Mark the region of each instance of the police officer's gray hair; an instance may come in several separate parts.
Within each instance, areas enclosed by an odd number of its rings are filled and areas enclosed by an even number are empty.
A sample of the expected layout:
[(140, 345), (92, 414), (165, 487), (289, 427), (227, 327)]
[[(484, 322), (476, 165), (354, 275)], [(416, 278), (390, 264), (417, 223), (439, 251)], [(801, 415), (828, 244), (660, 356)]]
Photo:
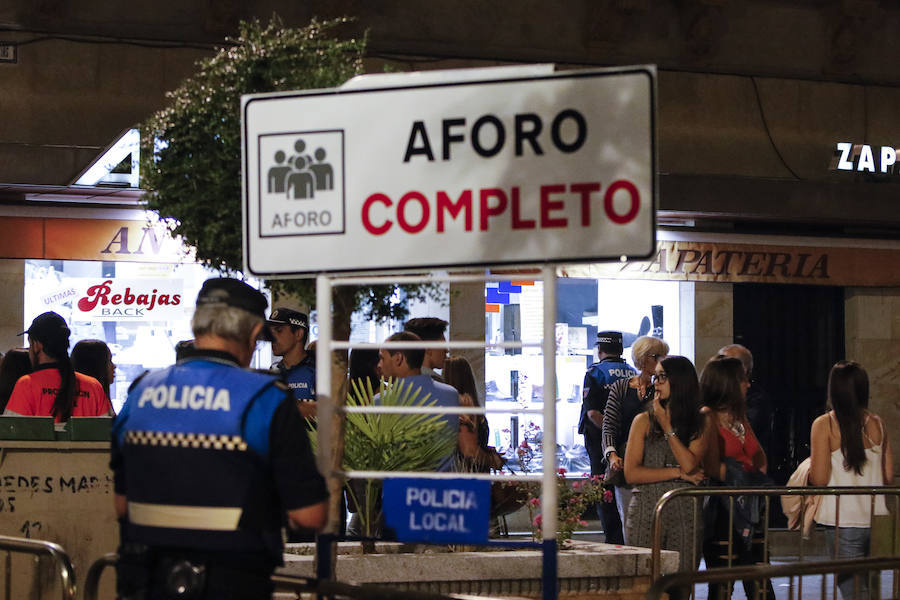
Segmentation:
[(660, 357), (668, 355), (669, 351), (669, 346), (664, 340), (649, 336), (640, 336), (632, 345), (632, 357), (634, 366), (639, 370), (643, 370), (645, 360), (648, 356), (655, 355)]
[(208, 304), (197, 307), (192, 320), (192, 330), (195, 338), (207, 335), (213, 335), (240, 343), (246, 343), (250, 341), (255, 326), (263, 322), (263, 319), (244, 310), (222, 304)]

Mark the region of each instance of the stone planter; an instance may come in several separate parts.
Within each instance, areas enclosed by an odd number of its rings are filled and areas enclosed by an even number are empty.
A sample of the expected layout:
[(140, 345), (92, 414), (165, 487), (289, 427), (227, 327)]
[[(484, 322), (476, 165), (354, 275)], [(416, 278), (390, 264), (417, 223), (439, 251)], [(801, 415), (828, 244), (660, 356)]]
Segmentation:
[[(383, 584), (398, 588), (443, 593), (486, 595), (496, 597), (541, 598), (541, 552), (537, 550), (494, 550), (453, 552), (444, 546), (419, 546), (407, 544), (378, 543), (375, 554), (361, 554), (359, 543), (340, 543), (336, 577), (343, 582), (358, 584)], [(574, 541), (571, 548), (559, 553), (559, 598), (586, 600), (595, 598), (641, 600), (650, 584), (650, 549)], [(312, 544), (290, 544), (285, 555), (286, 566), (278, 571), (288, 574), (313, 577)], [(674, 572), (678, 568), (677, 552), (663, 551), (663, 572)]]

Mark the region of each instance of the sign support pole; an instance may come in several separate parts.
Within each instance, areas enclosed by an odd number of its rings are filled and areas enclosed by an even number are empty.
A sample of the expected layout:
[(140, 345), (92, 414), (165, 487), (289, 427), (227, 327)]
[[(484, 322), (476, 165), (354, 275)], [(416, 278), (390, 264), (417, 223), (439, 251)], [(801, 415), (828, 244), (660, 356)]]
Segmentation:
[(557, 301), (556, 267), (553, 263), (542, 267), (543, 291), (543, 353), (544, 363), (543, 408), (544, 425), (543, 438), (543, 479), (541, 503), (543, 552), (542, 569), (542, 600), (553, 600), (557, 599), (558, 575), (557, 552), (558, 506), (556, 440), (556, 335)]
[(340, 491), (341, 483), (335, 481), (332, 447), (333, 443), (334, 399), (331, 395), (332, 353), (332, 313), (331, 309), (332, 285), (328, 275), (319, 274), (316, 279), (316, 304), (319, 333), (316, 349), (316, 389), (317, 409), (319, 422), (318, 435), (319, 446), (317, 456), (317, 468), (325, 476), (329, 496), (328, 519), (325, 530), (316, 537), (316, 577), (320, 580), (329, 580), (333, 578), (334, 566), (333, 562), (334, 554), (333, 550), (341, 520), (335, 509), (341, 505), (334, 498), (335, 490)]

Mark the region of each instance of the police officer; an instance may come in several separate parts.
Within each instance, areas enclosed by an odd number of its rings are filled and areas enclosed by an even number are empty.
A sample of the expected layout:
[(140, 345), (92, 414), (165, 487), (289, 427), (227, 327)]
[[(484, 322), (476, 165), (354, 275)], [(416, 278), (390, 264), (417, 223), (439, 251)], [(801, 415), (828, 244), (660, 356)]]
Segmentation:
[(321, 529), (327, 516), (325, 482), (317, 471), (304, 425), (289, 389), (274, 376), (247, 370), (264, 325), (267, 301), (260, 292), (233, 278), (206, 280), (200, 291), (192, 324), (195, 339), (193, 352), (169, 368), (147, 373), (130, 390), (126, 404), (114, 423), (111, 466), (114, 474), (116, 512), (120, 520), (122, 542), (117, 573), (120, 599), (268, 599), (272, 594), (271, 573), (282, 561), (281, 523), (285, 511), (292, 526)]
[(306, 314), (289, 308), (280, 307), (275, 309), (265, 323), (272, 341), (272, 353), (283, 358), (272, 367), (278, 370), (292, 391), (297, 401), (301, 415), (307, 418), (313, 418), (316, 414), (316, 370), (313, 357), (306, 350), (308, 339), (308, 318)]
[[(619, 379), (632, 377), (638, 374), (622, 357), (623, 347), (623, 337), (621, 332), (613, 331), (600, 331), (597, 335), (598, 362), (592, 364), (585, 374), (583, 388), (583, 401), (578, 428), (578, 432), (584, 435), (585, 445), (590, 461), (592, 475), (603, 475), (606, 468), (602, 440), (602, 429), (603, 417), (610, 386)], [(601, 502), (598, 506), (598, 513), (602, 523), (607, 543), (624, 544), (624, 539), (621, 521), (613, 498), (613, 502)]]

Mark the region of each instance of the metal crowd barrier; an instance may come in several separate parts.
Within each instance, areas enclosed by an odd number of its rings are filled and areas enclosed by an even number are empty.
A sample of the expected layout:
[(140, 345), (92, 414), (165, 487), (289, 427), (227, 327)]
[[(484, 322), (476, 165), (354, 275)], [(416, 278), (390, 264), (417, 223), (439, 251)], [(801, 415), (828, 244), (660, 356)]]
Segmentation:
[[(900, 558), (890, 557), (888, 558), (868, 558), (810, 562), (775, 565), (759, 565), (713, 569), (702, 571), (682, 572), (663, 576), (654, 580), (645, 596), (646, 600), (659, 600), (665, 592), (673, 588), (683, 588), (702, 583), (723, 583), (741, 580), (756, 580), (763, 581), (774, 578), (783, 577), (791, 578), (787, 599), (802, 598), (802, 575), (822, 575), (844, 573), (852, 573), (858, 578), (860, 574), (872, 571), (892, 570), (896, 572), (900, 567)], [(801, 586), (797, 589), (796, 597), (793, 576), (800, 576)], [(822, 598), (826, 597), (823, 577), (823, 589)], [(870, 597), (877, 598), (875, 593)]]
[(12, 592), (12, 577), (11, 554), (15, 552), (36, 555), (34, 556), (47, 555), (53, 559), (59, 568), (58, 573), (61, 585), (62, 600), (74, 600), (76, 595), (75, 575), (73, 566), (70, 558), (63, 548), (57, 544), (50, 542), (25, 538), (20, 538), (4, 536), (0, 536), (0, 550), (6, 550), (5, 569), (5, 599), (10, 600)]
[[(765, 496), (765, 517), (763, 521), (763, 555), (765, 562), (769, 560), (769, 532), (768, 520), (772, 496), (835, 496), (835, 511), (838, 516), (836, 525), (840, 527), (840, 497), (845, 495), (856, 496), (870, 496), (870, 518), (874, 518), (876, 496), (894, 496), (894, 510), (892, 514), (893, 531), (890, 554), (897, 556), (900, 532), (900, 487), (750, 487), (746, 488), (728, 487), (697, 487), (691, 486), (668, 491), (661, 496), (655, 508), (652, 530), (651, 565), (651, 581), (659, 581), (661, 568), (662, 512), (667, 504), (677, 498), (687, 497), (692, 499), (695, 518), (702, 519), (699, 503), (705, 497), (727, 497), (729, 501), (728, 544), (727, 548), (728, 566), (723, 568), (708, 568), (703, 572), (719, 581), (728, 581), (728, 579), (719, 579), (715, 573), (750, 567), (731, 567), (735, 540), (733, 523), (736, 498), (742, 496)], [(801, 509), (799, 537), (799, 561), (804, 560), (804, 538), (801, 532), (807, 507), (804, 502)], [(692, 545), (693, 564), (700, 564), (696, 536)], [(894, 598), (899, 597), (900, 582), (894, 577)], [(835, 535), (835, 553), (839, 550), (839, 536)], [(790, 566), (800, 566), (796, 564), (784, 567), (789, 570)], [(802, 579), (799, 587), (802, 593)], [(685, 575), (685, 573), (677, 573), (673, 575)]]

